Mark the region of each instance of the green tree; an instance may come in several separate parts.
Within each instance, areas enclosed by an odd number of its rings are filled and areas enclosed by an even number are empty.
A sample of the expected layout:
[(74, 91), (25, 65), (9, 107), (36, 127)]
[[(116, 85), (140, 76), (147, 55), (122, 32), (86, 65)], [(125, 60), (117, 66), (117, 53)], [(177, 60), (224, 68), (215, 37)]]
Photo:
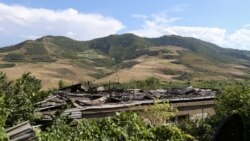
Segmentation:
[(246, 133), (245, 131), (246, 138), (250, 138), (250, 88), (246, 85), (239, 83), (238, 85), (234, 84), (235, 85), (229, 85), (223, 88), (222, 92), (217, 95), (215, 102), (216, 102), (215, 109), (215, 115), (207, 118), (204, 120), (197, 120), (184, 123), (181, 125), (179, 125), (180, 128), (195, 137), (197, 140), (204, 141), (210, 140), (214, 132), (220, 123), (220, 121), (226, 117), (236, 113), (241, 115), (244, 121), (245, 125)]
[(8, 87), (8, 89), (5, 93), (5, 97), (4, 99), (6, 108), (10, 111), (9, 112), (6, 122), (6, 126), (9, 127), (20, 123), (24, 121), (29, 120), (32, 122), (35, 118), (35, 109), (33, 105), (37, 102), (41, 100), (45, 97), (47, 97), (48, 93), (41, 91), (41, 81), (30, 75), (30, 73), (25, 73), (27, 74), (24, 74)]
[(246, 126), (245, 125), (246, 133), (245, 133), (250, 139), (250, 89), (248, 86), (244, 85), (236, 85), (234, 86), (226, 87), (222, 93), (217, 97), (215, 111), (216, 109), (216, 117), (217, 115), (218, 119), (221, 119), (232, 114), (236, 113), (241, 115), (243, 119)]
[(178, 125), (178, 127), (187, 133), (191, 135), (196, 139), (199, 141), (207, 141), (211, 140), (212, 137), (214, 132), (214, 123), (218, 121), (213, 119), (215, 118), (211, 117), (209, 117), (204, 120), (202, 119), (192, 120), (188, 122), (182, 122), (182, 123)]
[(170, 106), (170, 105), (167, 101), (163, 101), (155, 100), (154, 105), (150, 106), (148, 106), (141, 112), (140, 113), (141, 116), (151, 121), (149, 122), (155, 126), (160, 125), (161, 125), (165, 123), (175, 116), (175, 114), (177, 111), (178, 110), (174, 108)]
[(6, 75), (5, 74), (0, 72), (0, 141), (8, 139), (7, 138), (7, 136), (6, 136), (4, 128), (6, 120), (8, 113), (8, 111), (5, 105), (5, 100), (4, 102), (5, 94), (5, 93), (7, 89), (9, 84), (8, 84)]
[(0, 141), (5, 140), (7, 136), (6, 136), (4, 128), (7, 115), (7, 109), (5, 108), (4, 99), (3, 95), (1, 94), (2, 92), (0, 91)]
[(46, 132), (41, 132), (37, 134), (38, 140), (41, 141), (52, 141), (56, 140), (61, 141), (67, 140), (80, 141), (128, 141), (153, 141), (151, 140), (159, 141), (163, 141), (167, 140), (172, 141), (190, 141), (194, 140), (193, 137), (185, 133), (174, 125), (165, 125), (157, 127), (151, 126), (143, 121), (142, 118), (135, 113), (130, 113), (120, 112), (122, 113), (117, 113), (117, 115), (113, 117), (101, 119), (96, 119), (92, 120), (88, 119), (79, 120), (76, 126), (69, 126), (65, 121), (61, 119), (57, 119), (53, 126)]
[(194, 141), (194, 138), (190, 135), (186, 133), (176, 126), (174, 125), (163, 125), (158, 127), (157, 127), (153, 130), (155, 137), (155, 139), (153, 140), (160, 141)]

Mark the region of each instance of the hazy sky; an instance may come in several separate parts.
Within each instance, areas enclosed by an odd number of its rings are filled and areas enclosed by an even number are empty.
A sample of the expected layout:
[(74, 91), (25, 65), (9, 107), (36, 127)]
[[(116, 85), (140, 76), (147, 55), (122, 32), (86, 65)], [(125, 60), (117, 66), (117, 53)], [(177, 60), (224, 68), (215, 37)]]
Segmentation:
[(27, 39), (35, 39), (47, 35), (60, 35), (67, 36), (74, 39), (81, 40), (86, 40), (106, 36), (112, 34), (133, 33), (140, 36), (151, 37), (158, 37), (164, 35), (176, 34), (177, 35), (194, 37), (217, 44), (224, 47), (250, 50), (250, 1), (246, 0), (158, 0), (71, 0), (0, 0), (0, 46), (12, 45)]

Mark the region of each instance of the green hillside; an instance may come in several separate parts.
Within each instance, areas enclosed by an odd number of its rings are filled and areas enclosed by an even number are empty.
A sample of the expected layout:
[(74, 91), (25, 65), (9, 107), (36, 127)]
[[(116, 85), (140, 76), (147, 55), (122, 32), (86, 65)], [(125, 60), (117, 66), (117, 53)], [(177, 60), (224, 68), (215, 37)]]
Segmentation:
[[(157, 52), (149, 52), (148, 48), (160, 46), (167, 46), (169, 45), (181, 47), (187, 49), (193, 53), (207, 58), (218, 63), (228, 63), (237, 62), (241, 63), (245, 61), (250, 60), (250, 52), (248, 51), (235, 50), (235, 49), (222, 48), (214, 44), (197, 39), (188, 37), (184, 37), (173, 35), (168, 36), (164, 36), (157, 38), (143, 38), (130, 33), (126, 34), (118, 35), (113, 35), (88, 41), (77, 41), (66, 37), (60, 36), (46, 36), (38, 39), (34, 41), (29, 40), (16, 45), (0, 48), (0, 53), (7, 53), (7, 55), (20, 51), (20, 55), (30, 56), (39, 55), (48, 55), (53, 58), (53, 57), (64, 58), (77, 58), (77, 53), (85, 51), (89, 49), (93, 49), (99, 53), (107, 55), (109, 57), (113, 58), (117, 61), (122, 61), (135, 58), (142, 55), (149, 54), (153, 55), (157, 55)], [(9, 58), (7, 57), (7, 61), (16, 61), (16, 56), (12, 57)], [(25, 62), (25, 59), (21, 60)]]
[[(47, 36), (34, 40), (28, 40), (16, 45), (0, 48), (1, 67), (4, 72), (17, 74), (25, 71), (24, 68), (28, 71), (46, 77), (46, 75), (52, 76), (56, 81), (60, 79), (67, 79), (68, 81), (79, 80), (89, 80), (97, 82), (104, 82), (111, 81), (115, 79), (119, 79), (119, 81), (126, 81), (138, 79), (145, 79), (148, 77), (156, 77), (162, 80), (170, 81), (197, 80), (232, 79), (246, 79), (250, 78), (249, 70), (250, 62), (250, 52), (232, 49), (222, 48), (214, 44), (193, 38), (177, 36), (173, 35), (156, 38), (145, 38), (130, 34), (124, 34), (120, 35), (113, 35), (88, 41), (78, 41), (62, 36)], [(53, 66), (54, 70), (50, 70), (49, 66)]]

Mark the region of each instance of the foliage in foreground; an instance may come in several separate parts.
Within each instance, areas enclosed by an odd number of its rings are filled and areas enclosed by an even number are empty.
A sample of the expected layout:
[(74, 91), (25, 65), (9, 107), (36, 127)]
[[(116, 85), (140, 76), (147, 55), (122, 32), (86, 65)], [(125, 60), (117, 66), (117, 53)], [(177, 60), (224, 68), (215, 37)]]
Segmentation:
[(248, 139), (250, 138), (250, 88), (246, 85), (236, 85), (234, 86), (226, 87), (224, 91), (217, 97), (215, 111), (216, 109), (216, 115), (218, 119), (222, 119), (225, 117), (236, 113), (240, 115), (243, 119), (245, 126), (245, 130), (246, 130), (245, 134)]
[(6, 80), (7, 79), (5, 74), (1, 73), (0, 74), (0, 141), (4, 140), (6, 139), (6, 135), (4, 131), (5, 122), (7, 117), (7, 110), (5, 104), (5, 100), (4, 102), (5, 97), (4, 93), (8, 84)]
[[(178, 140), (183, 141), (196, 139), (202, 141), (210, 140), (220, 120), (232, 114), (237, 113), (242, 116), (246, 126), (246, 135), (250, 135), (250, 88), (242, 83), (233, 83), (227, 87), (226, 87), (216, 99), (216, 114), (212, 117), (208, 118), (205, 120), (190, 121), (190, 122), (178, 127), (173, 125), (163, 125), (155, 126), (155, 124), (151, 125), (146, 124), (139, 116), (133, 113), (121, 113), (112, 118), (108, 118), (95, 120), (81, 120), (74, 126), (68, 125), (64, 119), (58, 119), (54, 122), (52, 127), (47, 130), (49, 131), (38, 133), (38, 140), (72, 140), (76, 141), (81, 140), (109, 140), (113, 141), (120, 140), (154, 140), (158, 141), (165, 140)], [(32, 76), (28, 73), (23, 75), (15, 81), (7, 81), (6, 75), (0, 72), (0, 140), (6, 140), (6, 136), (4, 132), (4, 128), (12, 126), (27, 120), (33, 121), (36, 117), (33, 106), (36, 102), (41, 100), (48, 95), (49, 92), (41, 91), (41, 81)], [(170, 85), (170, 83), (164, 85), (154, 78), (143, 81), (136, 81), (123, 85), (126, 88), (144, 88), (148, 89), (160, 87), (165, 87)], [(171, 109), (167, 112), (160, 115), (158, 113), (154, 113), (155, 109), (147, 109), (148, 115), (154, 115), (155, 114), (159, 117), (172, 114)], [(214, 85), (212, 82), (202, 83), (201, 87)], [(224, 87), (223, 83), (218, 83), (218, 86)], [(162, 107), (158, 107), (159, 109), (163, 109)], [(63, 87), (63, 82), (60, 87)]]
[(43, 99), (43, 98), (48, 96), (48, 93), (44, 91), (41, 91), (41, 81), (32, 76), (28, 73), (22, 75), (21, 77), (14, 81), (10, 82), (7, 80), (7, 76), (3, 73), (0, 73), (0, 140), (4, 140), (6, 139), (6, 135), (4, 132), (4, 128), (13, 126), (25, 121), (28, 120), (32, 122), (36, 117), (35, 114), (34, 103)]
[(165, 140), (174, 141), (190, 141), (194, 140), (193, 137), (185, 133), (174, 125), (170, 125), (152, 126), (143, 122), (142, 118), (135, 113), (127, 113), (121, 112), (123, 113), (117, 113), (117, 115), (113, 117), (109, 118), (90, 120), (85, 119), (78, 121), (76, 126), (71, 126), (65, 123), (65, 120), (60, 119), (56, 120), (55, 124), (50, 128), (49, 128), (47, 132), (42, 132), (38, 133), (38, 141), (52, 141), (56, 140), (60, 141), (64, 140), (83, 141), (94, 141), (98, 140), (103, 141), (139, 141), (137, 140), (146, 141), (167, 141)]
[(168, 121), (170, 121), (170, 119), (174, 117), (177, 111), (177, 109), (172, 107), (168, 102), (169, 101), (165, 101), (161, 102), (157, 100), (155, 100), (153, 106), (146, 106), (143, 111), (137, 113), (145, 119), (149, 120), (150, 124), (154, 125), (155, 126), (161, 125)]
[(195, 120), (187, 122), (184, 122), (177, 126), (181, 129), (187, 133), (193, 136), (196, 140), (201, 141), (210, 141), (213, 135), (214, 131), (214, 122), (216, 122), (216, 120), (213, 120), (213, 117), (208, 117), (208, 118), (204, 120), (200, 119)]
[(211, 140), (212, 135), (213, 136), (214, 132), (223, 119), (233, 114), (240, 114), (243, 119), (243, 121), (245, 125), (244, 130), (245, 128), (245, 138), (248, 139), (250, 138), (250, 89), (247, 85), (241, 84), (237, 84), (239, 85), (231, 85), (224, 88), (222, 92), (218, 95), (215, 102), (216, 102), (215, 109), (215, 115), (211, 116), (204, 120), (191, 121), (188, 123), (183, 123), (183, 125), (178, 126), (187, 133), (188, 133), (196, 138), (197, 140), (202, 141), (206, 141)]
[[(4, 140), (5, 138), (6, 140), (6, 135), (4, 131), (4, 128), (3, 128), (5, 124), (6, 118), (6, 110), (4, 104), (4, 102), (2, 94), (0, 94), (0, 108), (1, 106), (0, 111), (0, 141)], [(0, 92), (2, 93), (1, 90)]]
[(27, 120), (31, 121), (31, 122), (36, 118), (34, 104), (44, 98), (48, 96), (48, 92), (41, 91), (41, 81), (30, 75), (30, 73), (25, 73), (27, 74), (24, 74), (19, 78), (15, 81), (10, 84), (6, 89), (4, 94), (5, 96), (4, 102), (8, 112), (8, 116), (6, 120), (6, 126), (9, 127), (13, 126)]

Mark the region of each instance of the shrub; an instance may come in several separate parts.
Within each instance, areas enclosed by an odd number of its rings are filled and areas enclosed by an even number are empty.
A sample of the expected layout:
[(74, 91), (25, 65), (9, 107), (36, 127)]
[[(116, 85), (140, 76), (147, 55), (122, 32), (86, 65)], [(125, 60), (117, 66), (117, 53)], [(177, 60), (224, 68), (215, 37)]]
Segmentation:
[(38, 140), (41, 141), (55, 141), (53, 140), (61, 141), (65, 140), (84, 141), (94, 141), (98, 140), (103, 141), (150, 141), (154, 140), (159, 141), (167, 140), (174, 141), (174, 140), (185, 141), (193, 140), (192, 136), (185, 133), (175, 126), (174, 125), (168, 126), (164, 125), (158, 127), (150, 126), (144, 122), (137, 114), (133, 113), (127, 113), (121, 112), (123, 113), (117, 113), (117, 115), (113, 117), (109, 118), (89, 120), (84, 119), (79, 121), (76, 126), (69, 126), (63, 119), (58, 119), (51, 128), (49, 128), (47, 132), (41, 132), (37, 134)]
[(250, 107), (250, 90), (248, 86), (244, 85), (236, 85), (234, 86), (226, 87), (221, 94), (217, 97), (215, 110), (216, 112), (216, 116), (220, 119), (221, 119), (232, 114), (238, 113), (237, 114), (241, 115), (244, 121), (246, 126), (245, 127), (246, 131), (245, 135), (247, 135), (246, 139), (247, 138), (250, 138)]
[(30, 73), (25, 73), (27, 74), (24, 74), (18, 79), (17, 80), (6, 87), (4, 93), (4, 100), (5, 108), (9, 111), (8, 114), (5, 124), (5, 126), (10, 127), (14, 125), (18, 124), (24, 121), (29, 120), (32, 122), (35, 118), (35, 109), (33, 105), (37, 102), (43, 99), (48, 96), (48, 93), (44, 91), (41, 91), (41, 81), (30, 75)]

